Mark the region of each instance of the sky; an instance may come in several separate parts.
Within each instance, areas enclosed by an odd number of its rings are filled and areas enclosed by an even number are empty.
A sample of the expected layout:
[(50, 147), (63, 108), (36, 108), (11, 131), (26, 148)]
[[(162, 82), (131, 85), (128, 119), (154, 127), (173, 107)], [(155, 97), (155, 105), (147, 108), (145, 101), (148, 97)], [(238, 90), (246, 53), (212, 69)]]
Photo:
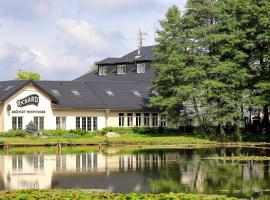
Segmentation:
[(164, 19), (164, 15), (168, 8), (175, 4), (183, 11), (186, 0), (7, 0), (0, 0), (0, 81), (14, 79), (19, 70), (38, 72), (43, 80), (72, 80), (86, 73), (94, 63), (108, 57), (120, 57), (129, 52), (137, 49), (137, 33), (139, 29), (147, 33), (143, 46), (154, 45), (154, 29), (159, 27), (159, 20)]

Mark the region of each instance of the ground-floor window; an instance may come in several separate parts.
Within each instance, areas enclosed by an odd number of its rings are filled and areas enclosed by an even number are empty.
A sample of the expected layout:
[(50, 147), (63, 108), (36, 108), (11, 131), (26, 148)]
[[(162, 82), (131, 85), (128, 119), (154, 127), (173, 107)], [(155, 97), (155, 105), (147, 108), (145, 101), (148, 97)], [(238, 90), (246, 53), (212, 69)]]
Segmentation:
[(160, 119), (161, 125), (162, 127), (166, 127), (167, 125), (166, 120), (166, 116), (162, 115)]
[(144, 113), (144, 126), (150, 126), (150, 113)]
[(76, 117), (76, 129), (80, 129), (86, 131), (93, 131), (97, 130), (98, 126), (97, 121), (97, 117)]
[(152, 126), (154, 127), (158, 127), (158, 113), (153, 113), (152, 118)]
[(119, 127), (124, 127), (125, 126), (125, 122), (124, 124), (125, 120), (125, 114), (123, 113), (119, 113)]
[(56, 117), (56, 129), (59, 130), (66, 130), (66, 117)]
[(133, 125), (133, 113), (127, 113), (127, 125), (128, 127), (132, 127)]
[(34, 122), (35, 126), (39, 129), (37, 130), (44, 130), (44, 117), (34, 117)]
[(15, 130), (22, 130), (23, 128), (23, 117), (12, 117), (12, 129)]
[(139, 126), (141, 126), (141, 113), (136, 113), (136, 124), (137, 128)]

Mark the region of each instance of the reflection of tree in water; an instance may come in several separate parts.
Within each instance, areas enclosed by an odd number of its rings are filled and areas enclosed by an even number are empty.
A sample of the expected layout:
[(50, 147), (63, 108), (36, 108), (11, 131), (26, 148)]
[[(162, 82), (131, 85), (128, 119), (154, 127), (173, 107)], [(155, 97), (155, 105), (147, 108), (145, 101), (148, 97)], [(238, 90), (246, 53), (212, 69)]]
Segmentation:
[[(252, 197), (256, 197), (258, 194), (267, 193), (262, 191), (269, 189), (270, 185), (269, 172), (269, 161), (264, 161), (260, 162), (256, 161), (245, 161), (237, 162), (217, 160), (200, 160), (199, 156), (192, 156), (193, 160), (186, 162), (177, 162), (168, 164), (166, 168), (162, 168), (160, 172), (160, 177), (156, 178), (150, 178), (149, 181), (152, 190), (157, 193), (166, 192), (185, 192), (217, 194), (225, 194), (229, 196), (233, 196), (245, 198)], [(224, 151), (224, 149), (220, 149), (217, 153), (220, 155), (234, 155), (229, 152)], [(235, 154), (237, 155), (241, 155), (241, 149), (236, 149)], [(206, 155), (199, 155), (203, 157)]]

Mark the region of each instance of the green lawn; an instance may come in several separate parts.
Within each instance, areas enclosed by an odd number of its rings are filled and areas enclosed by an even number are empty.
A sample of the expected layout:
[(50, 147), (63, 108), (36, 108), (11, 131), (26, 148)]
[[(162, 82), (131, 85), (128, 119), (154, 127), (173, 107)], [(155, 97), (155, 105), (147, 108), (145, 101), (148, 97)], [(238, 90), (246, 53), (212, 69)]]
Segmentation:
[(54, 144), (59, 142), (64, 143), (93, 144), (105, 143), (114, 144), (121, 144), (154, 145), (166, 145), (189, 144), (215, 144), (216, 142), (205, 139), (201, 139), (194, 136), (156, 136), (158, 137), (135, 134), (121, 134), (121, 136), (117, 138), (96, 137), (92, 136), (80, 136), (72, 138), (73, 137), (58, 136), (38, 137), (0, 137), (0, 141), (1, 141), (5, 144)]
[(48, 200), (64, 200), (62, 199), (71, 200), (123, 200), (127, 199), (132, 200), (144, 199), (151, 200), (163, 200), (168, 199), (173, 200), (171, 199), (184, 200), (238, 200), (235, 198), (229, 198), (225, 196), (208, 195), (184, 194), (177, 194), (173, 193), (165, 194), (124, 194), (102, 193), (98, 193), (92, 192), (85, 190), (23, 190), (21, 191), (10, 191), (0, 192), (0, 199), (3, 200), (35, 200), (39, 199)]

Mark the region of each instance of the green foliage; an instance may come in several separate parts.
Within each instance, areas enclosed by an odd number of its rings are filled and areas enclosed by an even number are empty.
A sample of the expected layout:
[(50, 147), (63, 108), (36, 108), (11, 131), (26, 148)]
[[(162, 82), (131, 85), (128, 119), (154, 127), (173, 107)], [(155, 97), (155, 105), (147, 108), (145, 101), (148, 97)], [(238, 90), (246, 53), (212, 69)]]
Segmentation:
[(157, 76), (153, 83), (153, 89), (157, 95), (150, 100), (150, 106), (159, 108), (172, 119), (181, 124), (191, 118), (196, 120), (194, 125), (199, 125), (206, 134), (205, 124), (219, 125), (221, 134), (225, 137), (224, 124), (229, 123), (234, 124), (238, 139), (241, 140), (240, 129), (240, 123), (243, 118), (243, 110), (251, 106), (264, 106), (264, 114), (267, 118), (265, 124), (269, 124), (268, 113), (268, 107), (270, 103), (270, 67), (269, 63), (270, 47), (270, 2), (266, 0), (255, 1), (251, 0), (226, 0), (222, 1), (208, 0), (187, 0), (185, 13), (181, 15), (177, 7), (173, 6), (166, 12), (165, 19), (160, 22), (162, 28), (158, 32), (157, 40), (158, 44), (154, 52), (156, 60), (154, 66), (157, 72)]
[(23, 130), (9, 130), (11, 131), (4, 132), (0, 132), (0, 137), (25, 137), (26, 135), (30, 135), (29, 134), (27, 131)]
[(16, 76), (15, 80), (40, 80), (41, 76), (40, 78), (40, 74), (31, 72), (27, 72), (25, 71), (19, 70), (17, 77)]
[(126, 194), (102, 193), (91, 192), (84, 190), (22, 190), (20, 191), (5, 191), (0, 193), (0, 200), (15, 200), (13, 199), (19, 200), (38, 199), (51, 200), (52, 198), (55, 200), (69, 199), (76, 200), (87, 200), (91, 199), (96, 200), (105, 199), (110, 200), (136, 200), (140, 199), (155, 200), (174, 199), (189, 200), (201, 199), (199, 200), (235, 200), (238, 198), (229, 198), (225, 196), (212, 195), (190, 194), (177, 193), (159, 194), (147, 194), (149, 193), (143, 194), (138, 193)]

